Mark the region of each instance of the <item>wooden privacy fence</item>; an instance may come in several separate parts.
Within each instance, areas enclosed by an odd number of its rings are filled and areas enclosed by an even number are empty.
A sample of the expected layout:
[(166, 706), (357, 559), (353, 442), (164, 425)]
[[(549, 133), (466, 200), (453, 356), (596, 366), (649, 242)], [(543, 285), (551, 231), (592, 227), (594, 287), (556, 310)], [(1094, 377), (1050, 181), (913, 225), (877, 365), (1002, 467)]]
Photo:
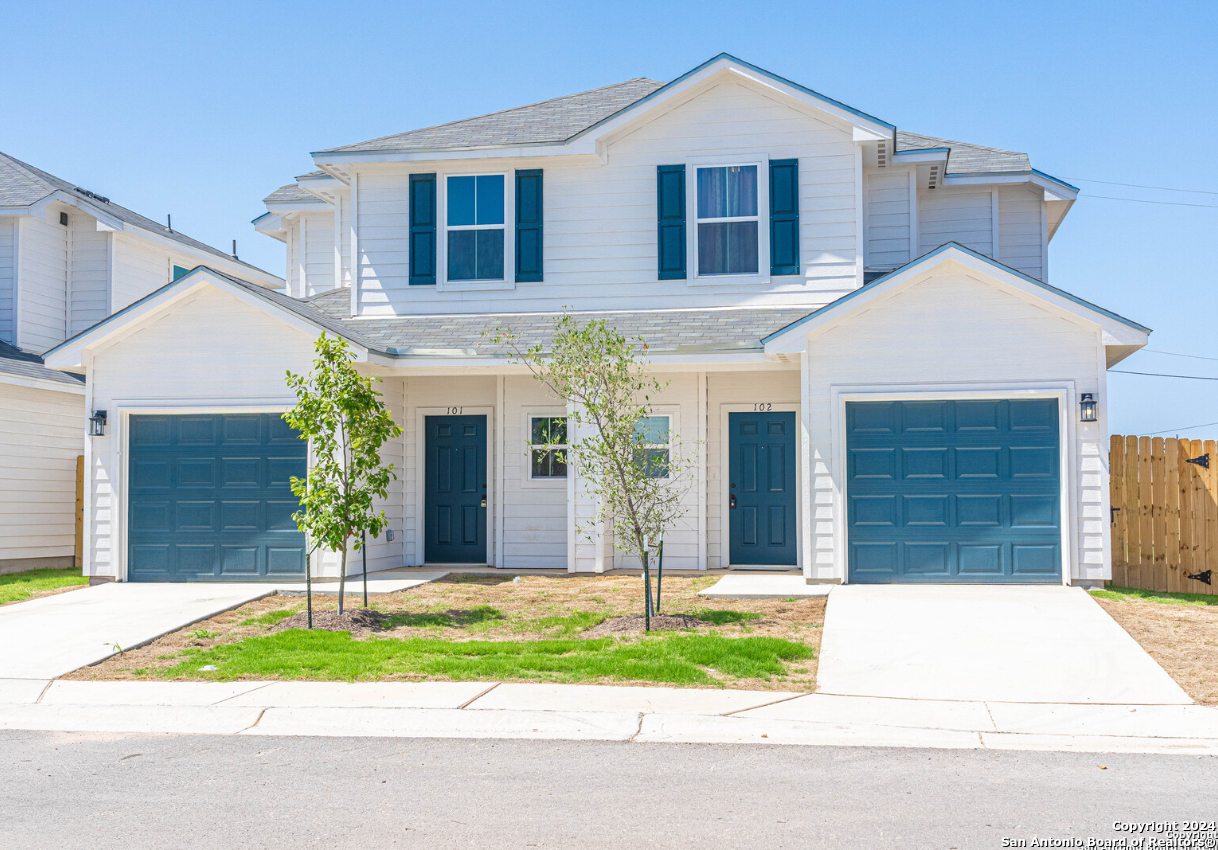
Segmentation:
[[(1212, 570), (1212, 580), (1218, 576), (1218, 458), (1214, 441), (1113, 435), (1110, 448), (1113, 584), (1129, 587), (1174, 592), (1215, 593), (1215, 585), (1187, 577)], [(1205, 457), (1201, 463), (1188, 462)]]

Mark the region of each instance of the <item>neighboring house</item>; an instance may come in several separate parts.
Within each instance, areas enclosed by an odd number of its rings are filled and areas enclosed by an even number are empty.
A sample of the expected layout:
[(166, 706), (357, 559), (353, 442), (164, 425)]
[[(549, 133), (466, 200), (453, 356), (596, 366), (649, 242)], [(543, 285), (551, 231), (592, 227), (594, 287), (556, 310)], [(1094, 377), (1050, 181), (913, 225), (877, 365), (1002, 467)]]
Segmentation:
[(113, 203), (107, 199), (0, 152), (0, 573), (29, 568), (71, 566), (74, 560), (76, 460), (85, 447), (87, 390), (84, 378), (45, 368), (40, 354), (201, 264), (236, 273), (263, 286), (282, 288), (284, 281)]
[(385, 506), (391, 534), (370, 543), (370, 568), (462, 563), (594, 572), (629, 565), (605, 529), (588, 529), (595, 503), (578, 472), (534, 447), (566, 427), (569, 412), (485, 334), (505, 325), (544, 345), (564, 308), (646, 339), (650, 370), (667, 383), (645, 428), (654, 450), (684, 452), (695, 460), (685, 519), (665, 536), (665, 564), (673, 568), (800, 568), (811, 582), (1094, 582), (1110, 576), (1105, 369), (1145, 345), (1149, 330), (1048, 284), (1048, 244), (1077, 196), (1075, 188), (1032, 168), (1025, 154), (916, 135), (724, 54), (667, 84), (641, 79), (471, 119), (313, 153), (316, 171), (273, 193), (255, 227), (288, 244), (288, 296), (263, 289), (226, 270), (198, 269), (48, 354), (49, 366), (86, 373), (91, 407), (111, 412), (106, 434), (88, 441), (86, 572), (130, 581), (300, 576), (306, 546), (292, 524), (287, 478), (305, 468), (304, 450), (278, 417), (293, 402), (283, 372), (309, 369), (314, 339), (323, 331), (347, 338), (405, 430), (384, 452), (398, 474)]

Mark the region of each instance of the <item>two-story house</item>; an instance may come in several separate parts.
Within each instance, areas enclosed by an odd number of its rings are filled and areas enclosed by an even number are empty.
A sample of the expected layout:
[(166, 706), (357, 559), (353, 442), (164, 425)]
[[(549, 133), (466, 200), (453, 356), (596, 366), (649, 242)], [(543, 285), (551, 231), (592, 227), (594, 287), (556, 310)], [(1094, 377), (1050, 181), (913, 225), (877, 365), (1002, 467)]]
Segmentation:
[(133, 581), (300, 575), (306, 546), (291, 522), (287, 477), (306, 465), (304, 449), (278, 417), (293, 402), (283, 372), (308, 370), (314, 339), (322, 332), (343, 336), (380, 386), (405, 432), (384, 451), (398, 475), (386, 504), (390, 533), (370, 544), (370, 568), (461, 563), (599, 571), (627, 565), (605, 528), (581, 534), (596, 505), (578, 470), (543, 449), (547, 435), (564, 433), (570, 413), (486, 334), (504, 326), (544, 345), (564, 309), (645, 340), (648, 368), (668, 386), (643, 427), (652, 450), (691, 459), (684, 519), (665, 536), (665, 564), (677, 568), (800, 568), (810, 582), (1090, 582), (1109, 577), (1105, 371), (1146, 342), (1149, 330), (1048, 284), (1048, 246), (1078, 192), (1034, 168), (1025, 154), (915, 134), (725, 54), (668, 83), (640, 79), (506, 111), (312, 153), (316, 170), (270, 194), (256, 228), (288, 245), (286, 297), (221, 270), (198, 269), (48, 354), (48, 365), (86, 374), (90, 408), (110, 411), (105, 434), (87, 441), (87, 573)]
[(113, 203), (108, 199), (0, 152), (0, 573), (23, 569), (73, 565), (76, 534), (76, 472), (86, 430), (86, 383), (82, 378), (44, 367), (41, 354), (203, 263), (236, 274), (265, 287), (283, 288), (282, 280)]

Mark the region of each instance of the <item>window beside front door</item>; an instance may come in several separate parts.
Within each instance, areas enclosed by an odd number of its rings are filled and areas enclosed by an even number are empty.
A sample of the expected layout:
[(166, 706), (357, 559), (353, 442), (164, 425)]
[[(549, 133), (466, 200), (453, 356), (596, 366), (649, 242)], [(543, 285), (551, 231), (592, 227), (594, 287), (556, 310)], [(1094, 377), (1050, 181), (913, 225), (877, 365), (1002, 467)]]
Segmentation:
[(670, 415), (655, 415), (641, 418), (636, 424), (635, 429), (637, 437), (636, 460), (643, 465), (647, 478), (669, 478), (671, 439)]
[(698, 268), (698, 276), (755, 275), (759, 272), (760, 226), (758, 195), (758, 168), (755, 164), (697, 168), (696, 226)]
[(567, 417), (532, 416), (530, 420), (530, 477), (535, 480), (563, 479), (567, 478)]
[(488, 175), (455, 175), (447, 177), (446, 185), (447, 265), (447, 280), (452, 281), (500, 281), (504, 279), (505, 207), (504, 174)]

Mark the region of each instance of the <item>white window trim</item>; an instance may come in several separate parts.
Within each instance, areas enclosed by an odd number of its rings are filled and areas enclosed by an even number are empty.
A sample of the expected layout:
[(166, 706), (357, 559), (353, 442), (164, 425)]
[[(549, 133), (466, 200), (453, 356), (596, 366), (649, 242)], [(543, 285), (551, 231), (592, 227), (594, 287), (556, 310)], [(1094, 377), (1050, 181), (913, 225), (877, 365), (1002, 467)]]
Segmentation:
[(531, 455), (535, 445), (531, 442), (532, 432), (532, 419), (537, 418), (562, 418), (568, 421), (568, 441), (570, 437), (570, 418), (566, 407), (553, 407), (549, 408), (529, 408), (522, 413), (522, 433), (524, 438), (523, 463), (523, 473), (520, 478), (521, 485), (528, 488), (566, 489), (568, 480), (572, 477), (572, 460), (568, 458), (568, 475), (563, 477), (534, 477), (532, 473)]
[[(642, 418), (658, 418), (662, 417), (668, 419), (668, 440), (666, 444), (656, 443), (643, 443), (643, 449), (666, 449), (669, 453), (671, 463), (675, 446), (674, 436), (677, 424), (677, 410), (665, 407), (655, 407)], [(670, 470), (666, 475), (653, 480), (661, 480), (669, 482), (674, 480)]]
[[(687, 243), (687, 259), (691, 285), (708, 285), (768, 284), (771, 280), (770, 270), (769, 185), (769, 158), (767, 154), (742, 154), (744, 155), (693, 158), (686, 161)], [(758, 272), (754, 274), (716, 275), (702, 275), (698, 267), (697, 169), (732, 166), (756, 166), (758, 174), (757, 186), (758, 226)], [(717, 222), (748, 221), (753, 217), (735, 217), (712, 220)]]
[[(515, 188), (514, 171), (503, 171), (472, 170), (437, 172), (437, 232), (436, 257), (437, 291), (483, 291), (510, 290), (515, 288)], [(504, 275), (503, 280), (449, 281), (447, 277), (447, 249), (449, 228), (447, 224), (447, 183), (448, 177), (502, 176), (504, 180), (504, 222), (502, 226), (504, 234)], [(461, 230), (498, 229), (499, 225), (474, 225), (455, 228)]]

